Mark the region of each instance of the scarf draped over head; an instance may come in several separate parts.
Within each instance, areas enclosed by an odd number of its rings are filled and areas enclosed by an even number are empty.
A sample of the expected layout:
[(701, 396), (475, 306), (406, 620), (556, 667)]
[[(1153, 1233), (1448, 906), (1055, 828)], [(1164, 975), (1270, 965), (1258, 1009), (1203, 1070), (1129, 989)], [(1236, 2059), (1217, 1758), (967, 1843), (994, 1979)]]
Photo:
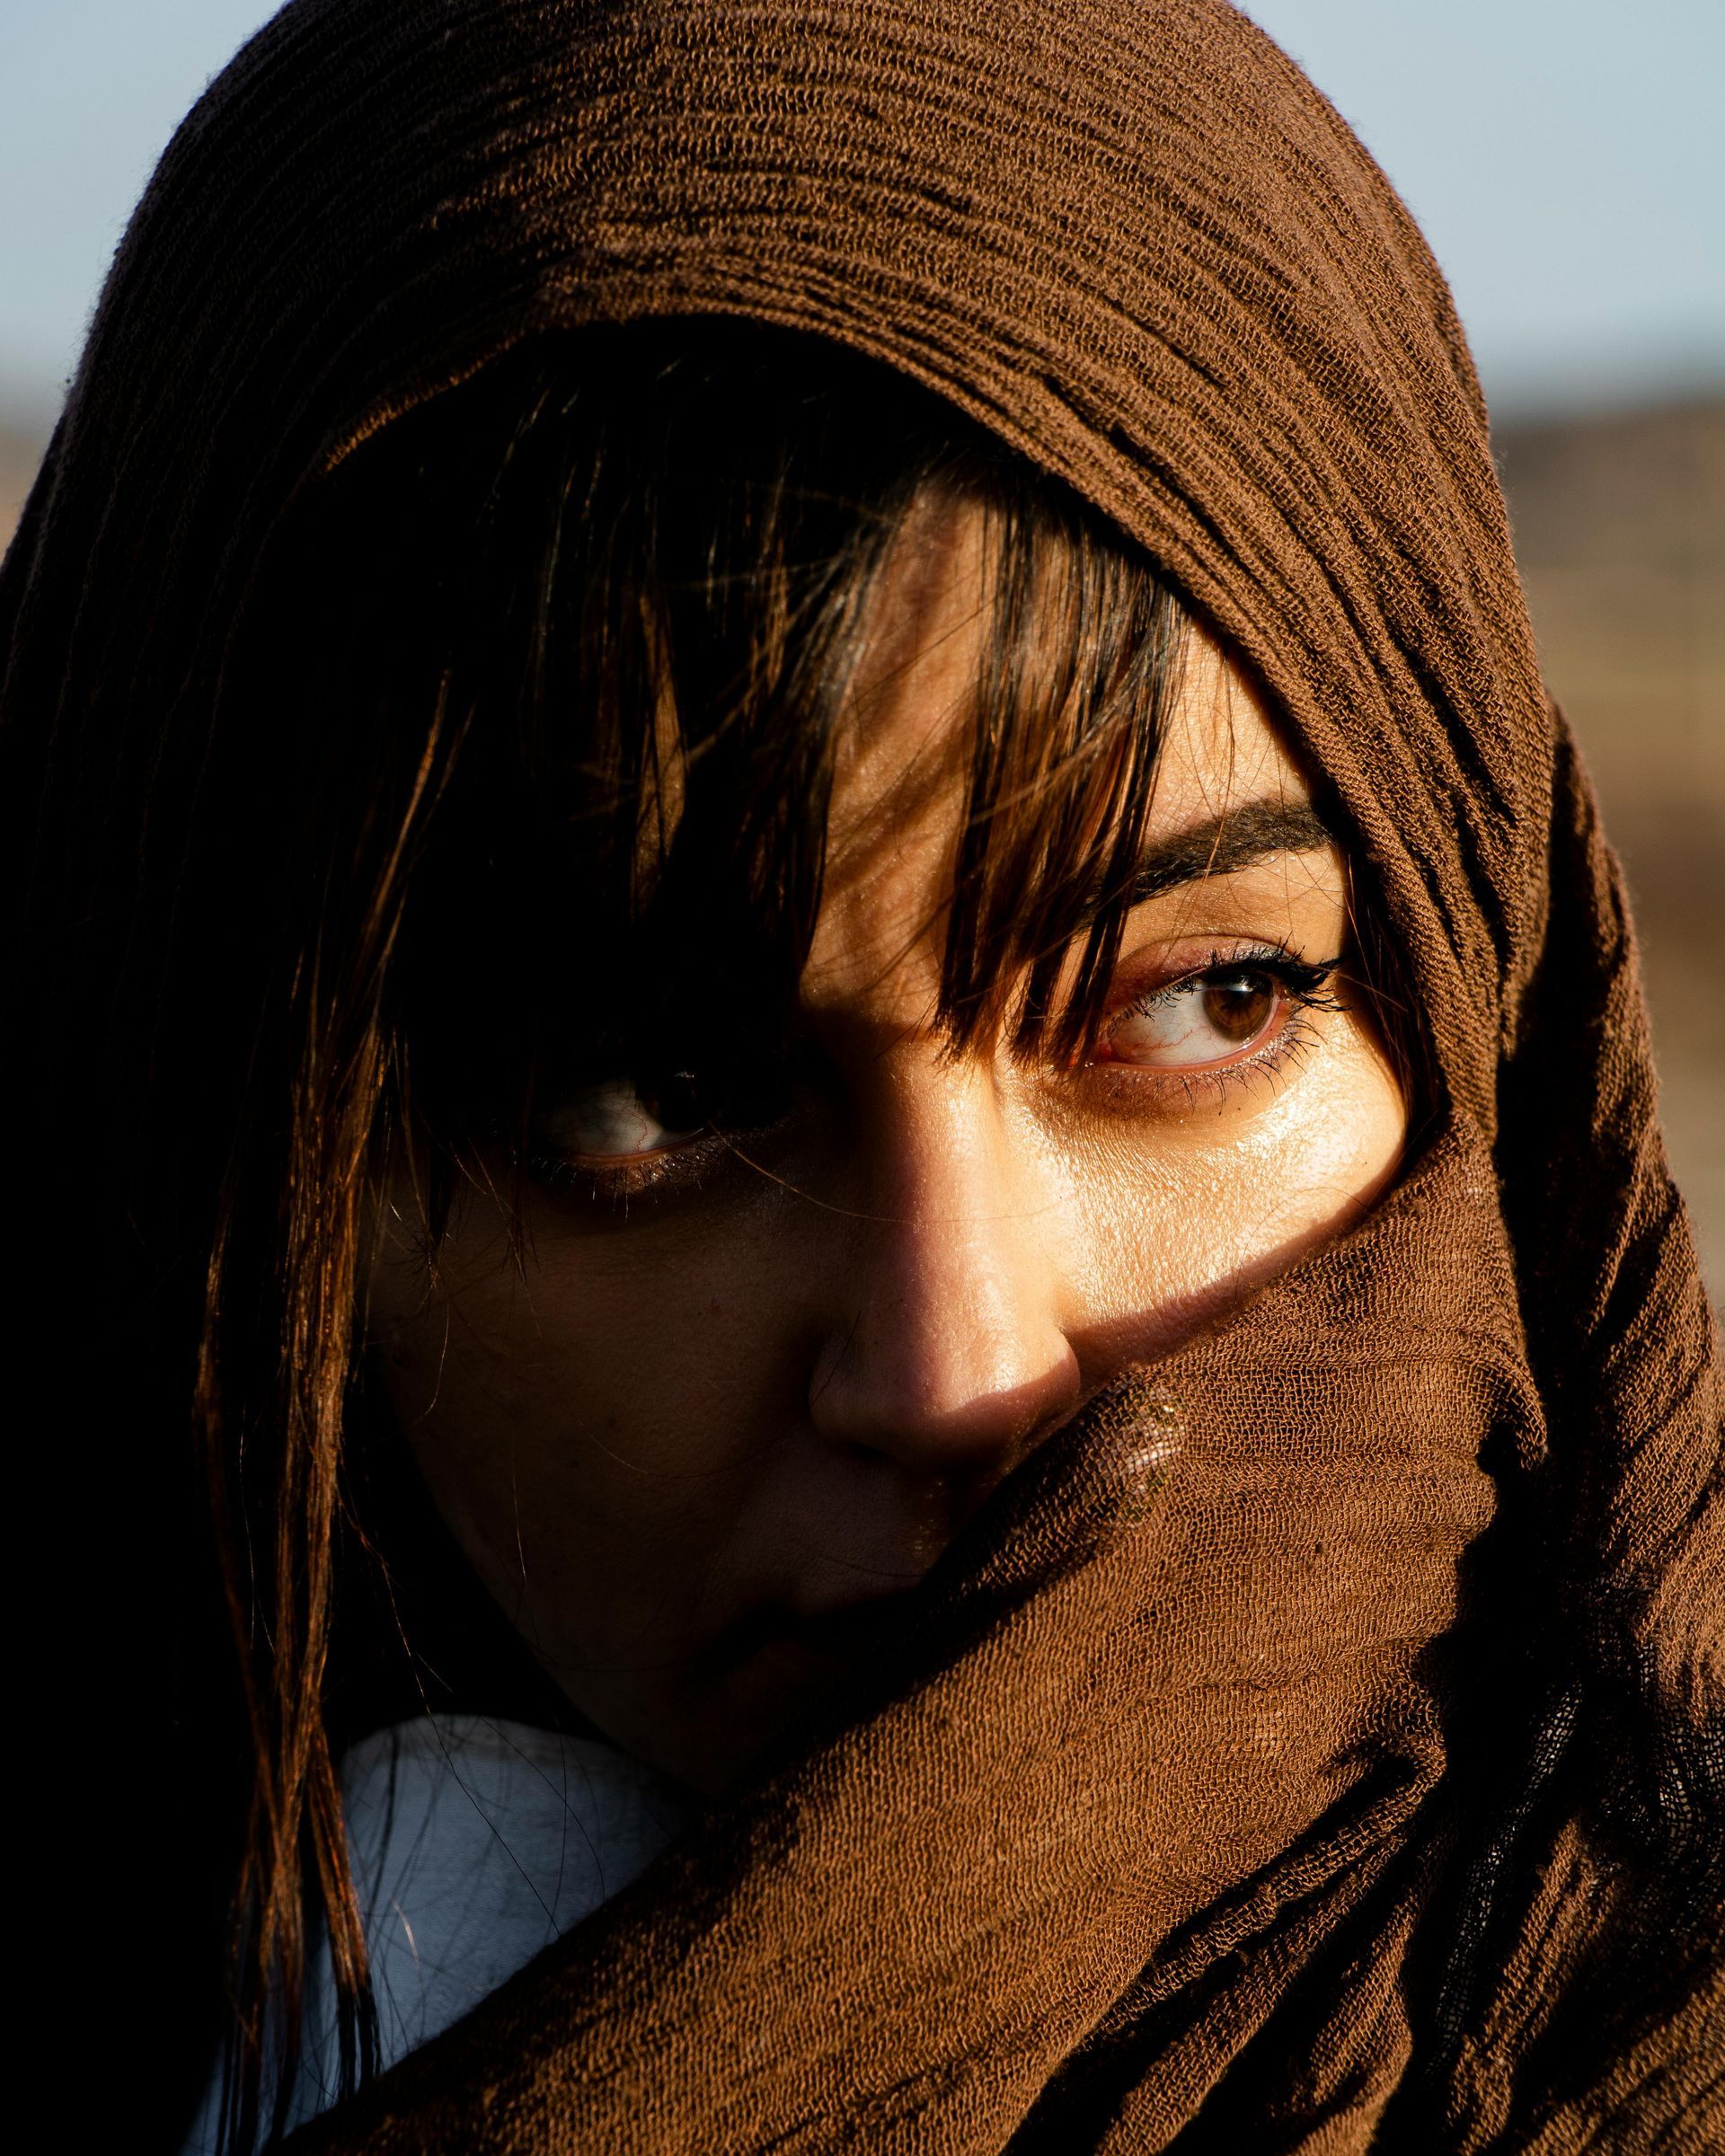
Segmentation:
[(1661, 1147), (1631, 926), (1571, 742), (1542, 689), (1473, 371), (1443, 279), (1394, 194), (1337, 115), (1260, 31), (1218, 0), (297, 0), (232, 63), (176, 137), (124, 244), (3, 586), (11, 704), (84, 734), (90, 784), (120, 791), (151, 767), (150, 714), (192, 695), (284, 508), (393, 422), (538, 331), (683, 314), (742, 317), (830, 338), (919, 380), (1080, 494), (1151, 553), (1268, 686), (1409, 957), (1442, 1083), (1440, 1129), (1379, 1212), (1195, 1343), (1116, 1386), (1010, 1480), (933, 1575), (874, 1690), (761, 1788), (715, 1806), (671, 1855), (452, 2030), (304, 2132), (306, 2148), (402, 2152), (1194, 2151), (1696, 2151), (1725, 2145), (1720, 1868), (1724, 1560), (1716, 1335)]

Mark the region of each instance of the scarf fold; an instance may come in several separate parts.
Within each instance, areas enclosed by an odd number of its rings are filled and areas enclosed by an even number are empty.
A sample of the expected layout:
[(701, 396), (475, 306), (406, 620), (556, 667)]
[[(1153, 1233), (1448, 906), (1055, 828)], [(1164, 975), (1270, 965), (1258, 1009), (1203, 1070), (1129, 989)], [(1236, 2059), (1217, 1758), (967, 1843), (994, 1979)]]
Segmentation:
[(1410, 961), (1448, 1104), (1442, 1134), (1373, 1221), (1100, 1402), (1009, 1485), (931, 1581), (890, 1681), (439, 2040), (295, 2139), (308, 2151), (1324, 2151), (1698, 2152), (1725, 2143), (1725, 1696), (1719, 1342), (1661, 1146), (1632, 928), (1576, 752), (1541, 686), (1477, 385), (1444, 281), (1395, 196), (1338, 116), (1263, 35), (1220, 0), (294, 0), (216, 83), (172, 143), (119, 254), (63, 420), (0, 581), (14, 770), (69, 880), (34, 903), (69, 920), (133, 906), (158, 871), (106, 840), (217, 690), (226, 632), (288, 505), (398, 418), (530, 336), (661, 315), (738, 315), (840, 341), (923, 382), (1089, 501), (1153, 555), (1264, 682)]
[(950, 2150), (1162, 2145), (1234, 2073), (1253, 2081), (1252, 2116), (1304, 2149), (1328, 2121), (1369, 2133), (1406, 2066), (1412, 2042), (1398, 1973), (1418, 1910), (1430, 1900), (1452, 1832), (1441, 1798), (1458, 1666), (1479, 1644), (1456, 1625), (1464, 1558), (1495, 1512), (1482, 1452), (1522, 1450), (1540, 1419), (1522, 1356), (1489, 1161), (1477, 1139), (1456, 1128), (1356, 1236), (1298, 1267), (1208, 1337), (1114, 1385), (1011, 1480), (920, 1590), (888, 1670), (836, 1709), (831, 1734), (747, 1798), (718, 1807), (653, 1872), (355, 2106), (308, 2129), (308, 2148)]

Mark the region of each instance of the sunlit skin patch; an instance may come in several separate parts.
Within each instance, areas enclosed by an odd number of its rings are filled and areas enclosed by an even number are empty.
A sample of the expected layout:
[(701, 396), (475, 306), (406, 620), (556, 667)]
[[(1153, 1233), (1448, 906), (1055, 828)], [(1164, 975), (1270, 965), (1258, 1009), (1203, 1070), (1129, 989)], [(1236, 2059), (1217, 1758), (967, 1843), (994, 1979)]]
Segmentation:
[[(981, 636), (974, 527), (963, 511), (913, 518), (880, 599), (870, 654), (841, 735), (825, 897), (801, 989), (793, 1065), (712, 1116), (703, 1101), (698, 1042), (641, 1097), (620, 1074), (540, 1105), (522, 1197), (526, 1262), (518, 1264), (505, 1201), (472, 1188), (429, 1274), (405, 1174), (368, 1302), (376, 1364), (441, 1511), (491, 1592), (574, 1704), (622, 1745), (701, 1788), (730, 1783), (822, 1692), (866, 1635), (843, 1613), (913, 1586), (995, 1485), (1124, 1365), (1157, 1354), (1363, 1213), (1396, 1173), (1407, 1117), (1351, 965), (1347, 862), (1313, 814), (1309, 787), (1252, 690), (1202, 637), (1193, 643), (1158, 770), (1142, 897), (1130, 910), (1096, 1035), (1075, 1056), (1020, 1055), (1000, 1036), (953, 1056), (937, 1022), (942, 941), (966, 761), (960, 718)], [(518, 1184), (500, 1150), (498, 1188)]]

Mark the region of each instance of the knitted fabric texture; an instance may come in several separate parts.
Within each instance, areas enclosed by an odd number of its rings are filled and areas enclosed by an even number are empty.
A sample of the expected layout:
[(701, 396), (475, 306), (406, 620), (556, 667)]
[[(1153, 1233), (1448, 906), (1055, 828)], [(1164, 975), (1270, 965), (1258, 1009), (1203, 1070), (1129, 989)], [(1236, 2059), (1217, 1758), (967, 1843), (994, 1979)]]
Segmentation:
[[(295, 0), (218, 78), (167, 153), (117, 261), (71, 400), (0, 586), (8, 723), (27, 745), (73, 729), (82, 786), (40, 811), (66, 829), (146, 783), (172, 714), (207, 692), (221, 635), (285, 507), (391, 424), (536, 331), (664, 315), (739, 315), (833, 339), (919, 380), (1078, 492), (1154, 556), (1255, 669), (1331, 796), (1411, 963), (1446, 1094), (1442, 1132), (1378, 1214), (1197, 1342), (1117, 1387), (1012, 1479), (932, 1577), (872, 1692), (763, 1786), (716, 1806), (670, 1855), (455, 2028), (295, 2138), (307, 2152), (1693, 2152), (1725, 2146), (1725, 1983), (1720, 1968), (1724, 1560), (1717, 1335), (1662, 1151), (1632, 930), (1577, 755), (1542, 689), (1474, 374), (1442, 278), (1395, 196), (1337, 115), (1259, 30), (1211, 0)], [(125, 904), (127, 861), (101, 858), (76, 902)]]

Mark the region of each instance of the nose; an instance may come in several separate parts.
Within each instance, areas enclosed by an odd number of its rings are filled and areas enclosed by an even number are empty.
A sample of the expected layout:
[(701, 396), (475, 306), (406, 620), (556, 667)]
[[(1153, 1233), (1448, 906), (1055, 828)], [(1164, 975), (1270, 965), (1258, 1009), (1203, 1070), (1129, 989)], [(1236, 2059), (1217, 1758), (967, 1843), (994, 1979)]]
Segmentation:
[(815, 1428), (830, 1442), (878, 1456), (917, 1484), (941, 1486), (955, 1524), (1075, 1407), (1080, 1395), (1080, 1365), (1062, 1324), (1056, 1237), (1048, 1214), (1055, 1199), (1039, 1171), (1035, 1148), (1017, 1138), (1003, 1116), (986, 1062), (956, 1061), (923, 1044), (906, 1044), (880, 1059), (861, 1103), (862, 1204), (845, 1239), (846, 1261), (830, 1293), (830, 1317), (810, 1372), (809, 1409)]

